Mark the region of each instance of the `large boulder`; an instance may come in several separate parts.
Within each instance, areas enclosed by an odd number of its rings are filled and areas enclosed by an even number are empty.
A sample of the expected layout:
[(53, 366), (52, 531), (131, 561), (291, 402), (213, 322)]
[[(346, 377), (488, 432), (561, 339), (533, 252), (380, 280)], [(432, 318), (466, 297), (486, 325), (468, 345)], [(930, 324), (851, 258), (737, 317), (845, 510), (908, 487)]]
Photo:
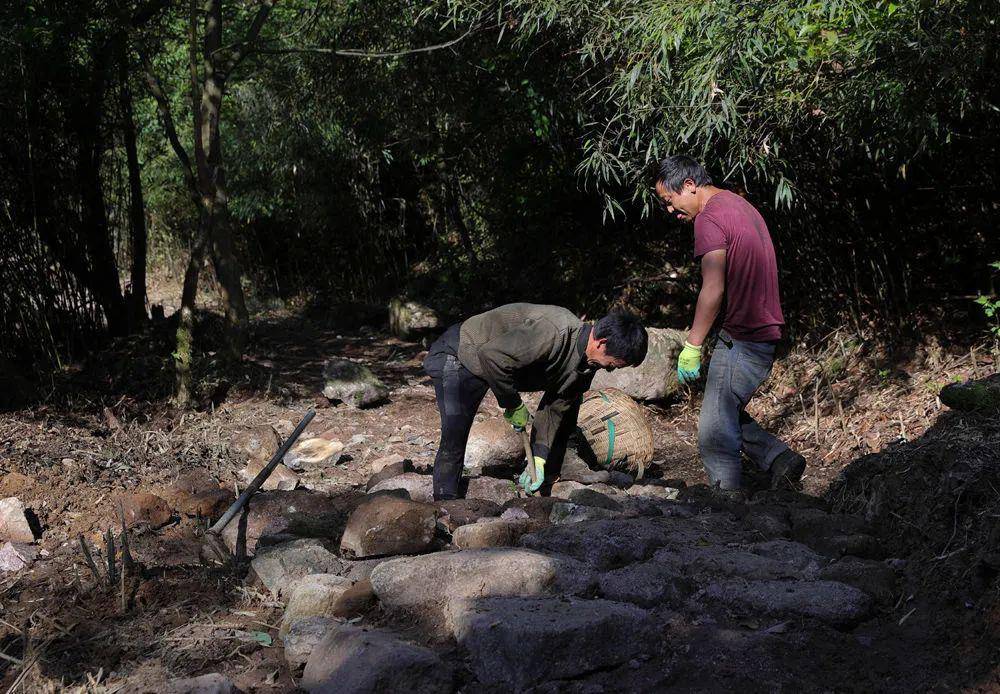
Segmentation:
[(343, 562), (334, 554), (328, 550), (320, 540), (312, 538), (304, 538), (298, 540), (260, 548), (251, 564), (251, 569), (259, 581), (276, 597), (287, 592), (297, 580), (307, 575), (322, 573), (339, 573), (344, 567)]
[(374, 494), (394, 490), (405, 490), (412, 500), (427, 503), (433, 503), (433, 479), (431, 475), (415, 473), (400, 474), (379, 482), (366, 491), (370, 494)]
[(649, 613), (634, 606), (601, 600), (512, 598), (471, 598), (452, 602), (448, 616), (457, 643), (468, 655), (470, 667), (481, 685), (522, 691), (534, 685), (579, 677), (588, 673), (621, 665), (640, 655), (651, 653), (656, 647)]
[(222, 536), (227, 546), (235, 553), (239, 536), (245, 533), (246, 553), (253, 556), (259, 543), (272, 544), (301, 537), (338, 538), (343, 528), (347, 514), (338, 507), (330, 497), (304, 490), (284, 491), (277, 490), (258, 493), (251, 499), (247, 508), (224, 529)]
[(323, 394), (327, 399), (339, 401), (356, 408), (369, 407), (380, 403), (388, 397), (389, 389), (369, 368), (361, 364), (340, 358), (331, 358), (325, 364), (323, 370), (324, 387)]
[(591, 575), (587, 568), (574, 560), (518, 548), (491, 548), (449, 551), (416, 557), (391, 560), (376, 567), (371, 575), (372, 586), (383, 608), (391, 612), (401, 611), (425, 618), (433, 624), (440, 624), (447, 601), (465, 598), (547, 595), (555, 593), (576, 593), (584, 591), (591, 584)]
[(333, 628), (313, 650), (307, 662), (300, 687), (308, 692), (323, 693), (342, 692), (346, 694), (379, 694), (383, 692), (407, 692), (411, 694), (449, 694), (453, 688), (453, 672), (432, 650), (400, 640), (389, 632), (364, 629), (344, 623)]
[(663, 400), (677, 391), (676, 361), (686, 337), (686, 332), (672, 329), (648, 328), (649, 342), (646, 358), (639, 367), (618, 369), (610, 372), (602, 370), (596, 373), (591, 388), (597, 390), (612, 388), (620, 389), (636, 400), (649, 401)]
[(403, 297), (394, 297), (389, 304), (389, 326), (392, 334), (402, 339), (408, 339), (426, 334), (440, 326), (440, 318), (434, 310), (417, 302), (409, 300)]
[(333, 609), (341, 597), (352, 585), (350, 579), (330, 574), (310, 574), (296, 581), (288, 592), (289, 596), (279, 631), (280, 636), (285, 636), (296, 621), (312, 617), (332, 617)]
[(523, 467), (525, 463), (524, 447), (519, 436), (503, 418), (490, 418), (480, 421), (476, 421), (471, 428), (465, 451), (464, 466), (468, 470), (479, 473), (497, 468), (510, 468)]
[(359, 558), (366, 558), (389, 555), (414, 554), (426, 551), (431, 547), (435, 535), (437, 508), (433, 505), (379, 494), (368, 499), (358, 506), (349, 517), (340, 546), (343, 555)]

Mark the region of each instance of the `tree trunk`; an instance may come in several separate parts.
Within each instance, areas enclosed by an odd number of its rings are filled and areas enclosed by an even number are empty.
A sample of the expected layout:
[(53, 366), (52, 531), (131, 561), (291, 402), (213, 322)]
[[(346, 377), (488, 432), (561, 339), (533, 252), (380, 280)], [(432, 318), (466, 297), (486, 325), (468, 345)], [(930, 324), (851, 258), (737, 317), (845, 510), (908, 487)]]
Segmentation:
[(188, 407), (192, 400), (193, 388), (191, 369), (193, 362), (193, 338), (195, 307), (199, 278), (204, 262), (209, 237), (212, 233), (212, 220), (207, 211), (203, 210), (199, 216), (199, 227), (192, 248), (184, 279), (178, 325), (176, 333), (176, 344), (173, 356), (175, 363), (175, 385), (174, 404), (180, 407)]
[(111, 335), (125, 335), (128, 327), (127, 312), (119, 281), (117, 264), (112, 246), (101, 179), (100, 165), (104, 144), (100, 133), (104, 99), (107, 51), (99, 51), (91, 83), (80, 110), (78, 125), (77, 175), (81, 199), (81, 233), (87, 252), (89, 270), (87, 283), (104, 312)]
[(223, 62), (229, 58), (221, 52), (223, 26), (222, 21), (221, 0), (207, 0), (204, 7), (206, 12), (203, 46), (203, 55), (206, 68), (199, 111), (200, 129), (200, 156), (196, 153), (202, 197), (207, 205), (211, 219), (211, 250), (213, 262), (222, 292), (227, 328), (227, 355), (232, 362), (239, 362), (246, 344), (248, 318), (239, 265), (235, 252), (228, 215), (228, 196), (225, 187), (226, 180), (221, 147), (221, 133), (220, 124), (222, 100), (228, 76), (222, 67)]
[(128, 83), (128, 58), (123, 44), (120, 60), (121, 78), (122, 122), (123, 137), (127, 158), (127, 164), (130, 195), (130, 207), (129, 211), (131, 238), (131, 290), (129, 310), (130, 322), (133, 328), (147, 320), (146, 301), (147, 233), (140, 167), (137, 154), (136, 133), (132, 104), (132, 96)]

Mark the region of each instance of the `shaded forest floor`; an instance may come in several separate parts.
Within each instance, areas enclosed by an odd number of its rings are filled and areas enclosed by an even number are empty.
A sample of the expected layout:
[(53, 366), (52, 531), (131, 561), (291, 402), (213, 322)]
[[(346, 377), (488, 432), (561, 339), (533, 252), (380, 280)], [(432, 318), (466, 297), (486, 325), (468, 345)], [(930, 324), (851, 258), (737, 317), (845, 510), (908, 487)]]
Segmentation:
[[(258, 318), (251, 349), (237, 377), (207, 376), (197, 411), (179, 412), (164, 404), (170, 384), (168, 327), (162, 325), (53, 376), (36, 405), (0, 415), (0, 498), (17, 496), (34, 512), (42, 529), (42, 556), (29, 570), (0, 576), (0, 687), (37, 691), (157, 691), (168, 678), (222, 671), (246, 691), (290, 691), (295, 687), (276, 638), (281, 604), (237, 573), (206, 568), (197, 560), (203, 521), (181, 518), (159, 530), (133, 533), (133, 549), (145, 571), (111, 588), (95, 585), (80, 549), (79, 535), (95, 546), (104, 530), (118, 524), (114, 499), (125, 491), (163, 493), (185, 470), (204, 469), (225, 488), (233, 488), (246, 461), (231, 443), (250, 428), (269, 424), (285, 436), (310, 406), (319, 411), (306, 436), (327, 433), (348, 445), (348, 456), (313, 482), (316, 489), (335, 495), (363, 488), (373, 460), (395, 453), (428, 466), (436, 449), (438, 419), (432, 390), (419, 365), (424, 344), (397, 340), (377, 328), (341, 323), (329, 317), (277, 312)], [(978, 378), (998, 369), (986, 353), (941, 348), (933, 338), (889, 351), (845, 332), (831, 334), (813, 348), (799, 347), (781, 361), (750, 409), (756, 418), (809, 459), (803, 490), (817, 505), (862, 516), (879, 542), (878, 554), (900, 572), (897, 587), (869, 622), (834, 635), (805, 630), (785, 662), (818, 690), (863, 691), (880, 681), (895, 691), (936, 690), (1000, 691), (1000, 583), (997, 579), (1000, 526), (1000, 423), (993, 419), (950, 412), (936, 399), (940, 387), (955, 379)], [(654, 476), (683, 479), (691, 487), (705, 482), (695, 445), (699, 393), (691, 392), (671, 403), (646, 407), (655, 432)], [(388, 403), (367, 411), (330, 405), (321, 397), (323, 361), (332, 355), (364, 361), (391, 389)], [(652, 687), (682, 691), (712, 690), (711, 679), (674, 680)], [(747, 690), (772, 691), (787, 679), (741, 682)], [(202, 340), (212, 345), (216, 319), (207, 315)], [(206, 376), (212, 372), (211, 354), (201, 364)], [(742, 627), (748, 634), (762, 627), (749, 622)]]

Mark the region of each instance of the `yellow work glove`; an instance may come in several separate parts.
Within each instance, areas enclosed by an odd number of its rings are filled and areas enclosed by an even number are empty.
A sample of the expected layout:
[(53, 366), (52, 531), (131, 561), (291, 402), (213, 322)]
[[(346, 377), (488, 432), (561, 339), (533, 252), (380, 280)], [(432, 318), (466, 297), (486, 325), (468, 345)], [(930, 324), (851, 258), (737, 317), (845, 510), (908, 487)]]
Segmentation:
[(514, 408), (509, 408), (504, 411), (504, 419), (518, 432), (525, 430), (530, 419), (530, 415), (528, 410), (525, 405), (522, 403)]
[(690, 344), (686, 340), (683, 344), (683, 348), (678, 358), (677, 369), (678, 381), (682, 384), (693, 382), (699, 378), (700, 374), (701, 357), (702, 347)]
[(541, 486), (544, 481), (544, 468), (546, 460), (538, 456), (534, 456), (533, 461), (536, 473), (536, 479), (533, 484), (528, 470), (527, 469), (520, 475), (519, 482), (520, 486), (529, 494), (536, 492)]

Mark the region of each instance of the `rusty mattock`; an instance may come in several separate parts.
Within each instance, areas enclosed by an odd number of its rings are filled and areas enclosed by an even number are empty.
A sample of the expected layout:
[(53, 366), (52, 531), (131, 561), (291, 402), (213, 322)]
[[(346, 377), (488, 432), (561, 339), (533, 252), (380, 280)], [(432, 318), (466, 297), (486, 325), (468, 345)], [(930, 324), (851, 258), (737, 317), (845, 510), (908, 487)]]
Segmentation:
[(207, 530), (205, 537), (205, 548), (209, 550), (210, 556), (216, 563), (226, 563), (232, 558), (221, 539), (221, 534), (231, 521), (246, 505), (250, 499), (260, 488), (273, 472), (316, 414), (314, 410), (309, 410), (290, 435), (282, 444), (265, 467), (261, 470), (237, 499), (216, 523)]

